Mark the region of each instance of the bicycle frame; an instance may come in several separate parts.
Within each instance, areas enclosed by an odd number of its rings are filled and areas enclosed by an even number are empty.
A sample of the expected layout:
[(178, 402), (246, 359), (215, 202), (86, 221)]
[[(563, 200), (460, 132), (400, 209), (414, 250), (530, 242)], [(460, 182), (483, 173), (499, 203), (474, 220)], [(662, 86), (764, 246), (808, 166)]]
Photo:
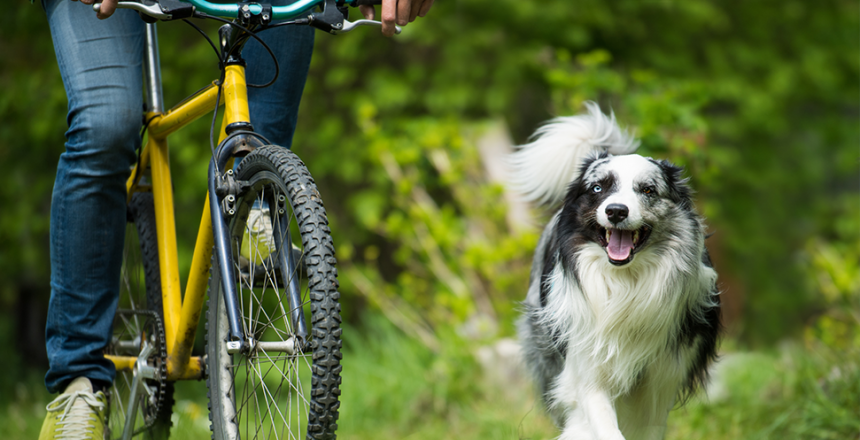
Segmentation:
[[(156, 29), (154, 24), (146, 24), (146, 51), (144, 59), (144, 80), (147, 108), (146, 113), (148, 140), (142, 150), (140, 159), (127, 182), (127, 192), (129, 199), (134, 192), (149, 191), (153, 192), (157, 237), (158, 259), (160, 269), (167, 359), (167, 381), (199, 379), (203, 376), (205, 367), (203, 358), (190, 356), (207, 288), (215, 240), (212, 218), (215, 214), (210, 206), (210, 191), (206, 198), (183, 299), (179, 275), (172, 181), (169, 166), (167, 136), (217, 108), (219, 89), (216, 81), (168, 111), (163, 111)], [(219, 146), (227, 137), (226, 127), (232, 124), (250, 126), (244, 66), (239, 63), (226, 66), (222, 90), (225, 109), (219, 141)], [(119, 370), (131, 370), (139, 358), (128, 356), (107, 356)], [(140, 175), (148, 166), (151, 171), (151, 188), (140, 184)], [(220, 214), (220, 207), (216, 204), (215, 210)]]

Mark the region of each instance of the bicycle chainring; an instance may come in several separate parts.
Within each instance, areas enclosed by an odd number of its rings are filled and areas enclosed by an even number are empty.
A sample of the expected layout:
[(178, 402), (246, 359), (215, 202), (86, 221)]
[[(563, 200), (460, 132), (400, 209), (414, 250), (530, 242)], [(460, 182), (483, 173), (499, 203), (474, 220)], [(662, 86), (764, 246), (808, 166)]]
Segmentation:
[(144, 391), (139, 391), (147, 397), (141, 401), (141, 411), (144, 417), (144, 425), (133, 432), (133, 437), (153, 426), (160, 412), (165, 396), (167, 385), (167, 358), (165, 333), (162, 321), (158, 313), (152, 310), (134, 310), (122, 309), (117, 311), (117, 315), (134, 315), (146, 318), (138, 335), (133, 335), (136, 339), (139, 335), (142, 349), (144, 340), (155, 346), (155, 353), (146, 360), (148, 365), (156, 367), (159, 372), (158, 377), (154, 380), (147, 380), (146, 385), (154, 391), (148, 397)]

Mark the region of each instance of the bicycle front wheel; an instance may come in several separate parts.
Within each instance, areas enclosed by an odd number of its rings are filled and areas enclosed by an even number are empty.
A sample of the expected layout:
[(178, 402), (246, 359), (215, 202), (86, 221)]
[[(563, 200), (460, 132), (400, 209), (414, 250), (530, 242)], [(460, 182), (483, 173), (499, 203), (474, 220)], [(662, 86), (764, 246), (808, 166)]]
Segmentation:
[[(222, 292), (222, 271), (215, 263), (211, 271), (207, 330), (208, 378), (211, 426), (214, 439), (334, 439), (339, 405), (341, 362), (340, 306), (333, 245), (324, 208), (313, 180), (301, 160), (292, 152), (282, 147), (268, 146), (255, 150), (243, 159), (236, 172), (237, 179), (248, 183), (249, 189), (237, 197), (235, 213), (228, 220), (233, 257), (234, 282), (245, 335), (254, 342), (246, 352), (228, 352), (229, 327)], [(284, 267), (280, 252), (289, 252), (295, 267)]]

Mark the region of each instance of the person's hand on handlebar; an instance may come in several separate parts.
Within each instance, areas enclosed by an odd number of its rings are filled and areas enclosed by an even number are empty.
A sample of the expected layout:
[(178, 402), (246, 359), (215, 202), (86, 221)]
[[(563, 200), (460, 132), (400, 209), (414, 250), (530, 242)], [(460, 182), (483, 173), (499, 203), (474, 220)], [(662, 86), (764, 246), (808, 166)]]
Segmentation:
[[(404, 26), (413, 21), (418, 16), (424, 17), (432, 6), (434, 0), (382, 0), (381, 11), (382, 34), (389, 37), (395, 34), (395, 25)], [(360, 11), (366, 19), (370, 20), (374, 19), (375, 14), (375, 10), (373, 6), (363, 5), (359, 7)]]
[[(432, 6), (435, 0), (382, 0), (381, 9), (382, 34), (389, 37), (395, 34), (395, 25), (404, 26), (419, 16), (424, 17)], [(98, 19), (105, 19), (111, 16), (116, 9), (118, 0), (101, 0), (101, 5), (97, 15)], [(364, 17), (370, 20), (374, 19), (375, 13), (374, 6), (362, 5), (359, 8)], [(80, 0), (83, 4), (91, 5), (98, 0)]]
[[(101, 6), (96, 16), (100, 19), (105, 19), (111, 16), (115, 11), (118, 0), (101, 0)], [(95, 2), (95, 0), (81, 0), (82, 3), (88, 5), (93, 5)], [(74, 1), (78, 0), (71, 0)]]

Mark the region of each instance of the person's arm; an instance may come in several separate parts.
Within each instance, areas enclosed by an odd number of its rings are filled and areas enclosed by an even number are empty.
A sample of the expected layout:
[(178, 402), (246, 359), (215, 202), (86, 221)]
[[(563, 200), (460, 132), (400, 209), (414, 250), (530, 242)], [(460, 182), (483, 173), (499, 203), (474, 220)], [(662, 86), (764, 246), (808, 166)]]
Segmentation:
[[(404, 26), (413, 21), (419, 16), (424, 17), (432, 6), (435, 0), (382, 0), (381, 10), (382, 34), (389, 37), (395, 34), (395, 25)], [(366, 19), (372, 20), (376, 14), (373, 6), (363, 5), (359, 7), (361, 12)]]

